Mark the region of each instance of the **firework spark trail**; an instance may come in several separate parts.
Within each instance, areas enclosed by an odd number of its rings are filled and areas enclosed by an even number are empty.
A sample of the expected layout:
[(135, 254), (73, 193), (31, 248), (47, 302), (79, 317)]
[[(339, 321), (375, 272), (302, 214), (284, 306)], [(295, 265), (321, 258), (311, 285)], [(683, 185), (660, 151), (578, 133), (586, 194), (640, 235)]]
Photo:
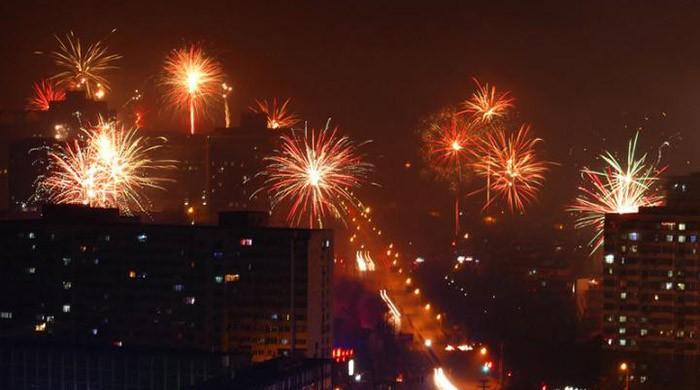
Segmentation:
[(103, 98), (105, 91), (110, 89), (108, 81), (104, 76), (105, 72), (118, 68), (113, 63), (122, 58), (119, 54), (109, 54), (108, 47), (101, 41), (90, 44), (85, 49), (78, 38), (71, 31), (63, 39), (55, 35), (58, 45), (58, 49), (50, 54), (56, 65), (63, 70), (51, 77), (57, 81), (59, 85), (68, 88), (83, 88), (90, 98)]
[(636, 152), (639, 132), (628, 143), (626, 163), (621, 162), (611, 153), (607, 151), (600, 156), (606, 165), (602, 170), (598, 171), (587, 168), (581, 170), (583, 182), (579, 187), (580, 192), (574, 203), (568, 210), (579, 214), (575, 224), (575, 228), (593, 228), (595, 233), (589, 243), (592, 247), (592, 254), (603, 244), (603, 231), (605, 219), (605, 214), (616, 214), (637, 213), (640, 207), (652, 207), (662, 205), (664, 200), (663, 196), (655, 191), (655, 185), (659, 180), (659, 176), (666, 168), (658, 169), (656, 164), (647, 162), (647, 154), (636, 158)]
[(256, 100), (256, 105), (248, 108), (253, 112), (265, 114), (267, 118), (267, 126), (269, 129), (290, 128), (300, 122), (300, 120), (297, 114), (293, 113), (288, 110), (288, 105), (292, 99), (290, 98), (286, 99), (281, 105), (278, 105), (277, 98), (273, 98), (272, 102), (268, 102), (267, 100), (260, 101)]
[(499, 93), (495, 86), (491, 86), (487, 83), (482, 85), (476, 78), (472, 78), (477, 88), (470, 98), (463, 103), (463, 113), (467, 113), (471, 115), (472, 119), (477, 122), (487, 123), (495, 119), (503, 117), (509, 109), (514, 106), (514, 100), (508, 91)]
[(50, 150), (48, 154), (50, 162), (47, 174), (39, 178), (36, 197), (54, 203), (84, 204), (94, 207), (115, 207), (128, 214), (134, 211), (147, 212), (146, 198), (142, 191), (149, 188), (164, 189), (161, 185), (166, 179), (154, 175), (160, 170), (173, 168), (172, 161), (152, 160), (149, 155), (155, 150), (163, 146), (160, 142), (149, 146), (146, 139), (138, 135), (136, 129), (126, 130), (114, 124), (102, 123), (96, 127), (83, 130), (81, 140), (76, 139), (72, 144), (67, 144)]
[(208, 105), (212, 102), (212, 98), (220, 96), (220, 90), (224, 76), (221, 64), (213, 58), (207, 56), (201, 46), (191, 45), (184, 48), (176, 49), (171, 52), (166, 59), (164, 67), (164, 75), (162, 83), (166, 90), (164, 96), (167, 104), (178, 110), (188, 109), (190, 133), (194, 135), (196, 127), (196, 118), (206, 113)]
[(272, 156), (267, 158), (268, 164), (267, 169), (260, 173), (266, 177), (264, 188), (271, 196), (273, 208), (282, 203), (290, 203), (287, 220), (294, 225), (299, 225), (304, 217), (308, 215), (308, 227), (323, 226), (323, 220), (330, 214), (339, 219), (343, 220), (342, 206), (343, 201), (353, 205), (353, 199), (350, 191), (364, 184), (373, 166), (363, 161), (362, 157), (357, 151), (357, 146), (347, 137), (338, 135), (337, 127), (331, 130), (329, 121), (324, 129), (319, 131), (305, 129), (302, 136), (299, 131), (281, 136), (281, 148)]
[(505, 130), (499, 129), (485, 136), (476, 149), (477, 160), (473, 165), (478, 175), (490, 177), (489, 187), (496, 195), (484, 207), (500, 198), (504, 199), (512, 211), (516, 210), (523, 212), (526, 205), (535, 200), (538, 193), (544, 182), (544, 175), (552, 163), (537, 159), (535, 147), (543, 140), (529, 136), (529, 127), (524, 125), (515, 133), (508, 135)]
[(43, 79), (33, 84), (33, 95), (27, 99), (26, 109), (37, 111), (48, 111), (50, 107), (50, 102), (61, 101), (65, 99), (65, 91), (56, 85), (53, 81)]

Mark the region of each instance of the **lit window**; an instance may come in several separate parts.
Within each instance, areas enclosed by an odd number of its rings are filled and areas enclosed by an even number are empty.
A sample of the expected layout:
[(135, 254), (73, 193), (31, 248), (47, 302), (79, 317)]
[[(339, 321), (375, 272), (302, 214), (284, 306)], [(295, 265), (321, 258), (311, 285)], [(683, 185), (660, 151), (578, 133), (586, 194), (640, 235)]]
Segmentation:
[(185, 304), (191, 305), (195, 304), (196, 298), (192, 296), (188, 296), (183, 299), (183, 300)]
[(30, 239), (34, 239), (36, 238), (36, 234), (34, 232), (30, 232), (28, 235), (29, 240)]
[(697, 240), (697, 236), (695, 235), (691, 235), (689, 236), (689, 240), (691, 243), (695, 243)]
[(71, 258), (65, 257), (62, 259), (65, 266), (68, 266), (71, 262)]
[(619, 316), (619, 322), (622, 323), (626, 322), (627, 318), (626, 316)]
[(620, 299), (624, 300), (625, 299), (627, 298), (627, 293), (625, 292), (621, 292), (620, 295)]
[(62, 308), (63, 312), (65, 313), (69, 313), (71, 310), (71, 306), (68, 304), (64, 304)]
[(225, 282), (229, 283), (230, 282), (235, 282), (239, 280), (240, 279), (240, 275), (238, 274), (226, 274), (225, 277)]
[(323, 247), (326, 248), (330, 248), (331, 244), (331, 241), (329, 240), (325, 240), (323, 244)]
[(12, 319), (13, 315), (13, 313), (11, 312), (6, 312), (2, 311), (4, 312), (0, 312), (0, 319)]
[(608, 345), (612, 345), (613, 341), (613, 340), (614, 339), (611, 338), (607, 339), (607, 343)]
[(686, 242), (686, 236), (682, 235), (679, 235), (678, 237), (678, 241), (679, 243), (683, 243)]
[(622, 346), (626, 346), (627, 344), (626, 340), (624, 339), (620, 339), (619, 341), (619, 345)]
[(98, 330), (97, 328), (93, 328), (91, 331), (93, 335), (97, 335), (98, 334)]
[(674, 283), (669, 282), (665, 283), (665, 289), (667, 290), (671, 290), (673, 288), (673, 284)]
[(678, 283), (677, 285), (679, 290), (685, 290), (686, 286), (685, 283)]
[(678, 230), (682, 231), (686, 230), (686, 224), (684, 223), (679, 223), (678, 226)]
[(71, 289), (72, 285), (73, 284), (69, 281), (63, 281), (62, 284), (63, 284), (63, 288), (66, 290), (67, 290)]
[(643, 336), (647, 335), (648, 334), (648, 330), (643, 328), (641, 329), (640, 330), (640, 335)]
[(609, 254), (605, 255), (605, 263), (608, 264), (613, 264), (614, 262), (614, 255), (612, 254)]
[(136, 272), (132, 270), (130, 270), (128, 276), (129, 274), (129, 278), (136, 278)]
[(182, 284), (176, 284), (173, 286), (173, 290), (178, 292), (183, 291), (184, 287)]
[(659, 295), (657, 294), (654, 295), (654, 300), (657, 301), (659, 301)]
[(669, 270), (667, 274), (669, 278), (672, 278), (673, 276), (673, 271), (671, 270)]
[(221, 283), (224, 281), (224, 277), (220, 275), (216, 275), (218, 276), (215, 276), (215, 282), (220, 284)]
[(46, 329), (46, 323), (44, 322), (40, 323), (35, 325), (35, 331), (38, 332), (44, 332)]
[(36, 272), (36, 267), (28, 267), (27, 269), (27, 273), (31, 274), (35, 274)]
[(142, 233), (137, 236), (137, 240), (142, 243), (147, 241), (147, 237), (148, 238), (146, 234)]
[(240, 240), (240, 245), (243, 246), (252, 246), (253, 244), (253, 240), (250, 238), (244, 238)]
[(625, 334), (626, 332), (626, 328), (619, 328), (619, 334)]
[(630, 232), (628, 235), (629, 240), (636, 241), (639, 239), (639, 234), (636, 232)]
[(666, 241), (669, 242), (673, 242), (673, 240), (674, 236), (672, 235), (666, 235)]

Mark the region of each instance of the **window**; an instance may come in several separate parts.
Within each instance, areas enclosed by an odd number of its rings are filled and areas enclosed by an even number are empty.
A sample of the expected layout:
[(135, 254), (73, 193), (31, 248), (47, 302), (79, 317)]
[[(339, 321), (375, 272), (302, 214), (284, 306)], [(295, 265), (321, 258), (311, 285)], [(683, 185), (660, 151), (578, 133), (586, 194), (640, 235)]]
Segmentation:
[(224, 277), (220, 275), (216, 275), (218, 276), (214, 276), (216, 277), (214, 278), (216, 283), (220, 284), (224, 281)]
[(643, 336), (647, 335), (648, 334), (648, 330), (643, 328), (641, 329), (640, 330), (640, 335)]
[(93, 335), (97, 335), (98, 334), (98, 330), (97, 328), (93, 328), (91, 331)]
[(251, 238), (242, 238), (240, 241), (240, 245), (243, 246), (252, 246), (253, 244), (253, 239)]
[(146, 234), (144, 233), (142, 233), (137, 236), (138, 243), (139, 242), (143, 243), (147, 241), (148, 238)]
[(667, 290), (671, 290), (673, 288), (673, 284), (674, 283), (669, 282), (665, 283), (665, 289)]
[(625, 299), (627, 298), (627, 293), (625, 292), (621, 292), (620, 295), (620, 299), (624, 300)]
[(686, 241), (686, 236), (684, 235), (679, 235), (678, 238), (678, 242), (681, 243), (685, 243)]
[(184, 287), (182, 284), (176, 284), (173, 286), (173, 290), (178, 292), (183, 291)]
[(71, 310), (71, 306), (68, 304), (64, 304), (62, 308), (63, 312), (65, 313), (69, 313)]
[(626, 316), (619, 316), (619, 322), (622, 323), (626, 322), (627, 318)]
[(331, 241), (329, 240), (325, 240), (323, 243), (323, 248), (330, 248), (331, 244)]
[(689, 240), (691, 243), (695, 243), (697, 240), (697, 235), (691, 235), (689, 236)]
[(28, 267), (27, 269), (27, 273), (31, 274), (35, 274), (36, 272), (36, 267)]
[(686, 230), (686, 224), (684, 223), (679, 223), (678, 226), (678, 230), (682, 231)]
[(240, 279), (240, 275), (238, 274), (226, 274), (224, 278), (225, 282), (229, 283), (238, 281)]
[(679, 290), (685, 290), (686, 286), (685, 283), (678, 283), (677, 286)]
[(672, 235), (666, 235), (666, 241), (669, 242), (673, 242), (674, 236)]
[(628, 235), (629, 240), (636, 241), (639, 239), (639, 234), (636, 232), (630, 232)]
[(63, 281), (62, 284), (64, 289), (67, 290), (71, 289), (72, 285), (72, 282), (68, 281)]
[(619, 334), (625, 334), (626, 332), (626, 328), (619, 328)]
[(620, 339), (619, 341), (619, 345), (622, 346), (626, 346), (627, 344), (626, 340), (624, 339)]
[(614, 262), (614, 255), (612, 254), (608, 254), (604, 257), (606, 265), (607, 264), (613, 264)]
[(63, 260), (64, 266), (68, 266), (71, 262), (71, 258), (65, 257), (61, 260)]
[(196, 298), (193, 296), (188, 296), (184, 298), (183, 301), (186, 304), (191, 305), (195, 304)]
[(13, 313), (12, 312), (8, 312), (2, 311), (4, 312), (0, 312), (0, 319), (12, 319), (13, 315)]

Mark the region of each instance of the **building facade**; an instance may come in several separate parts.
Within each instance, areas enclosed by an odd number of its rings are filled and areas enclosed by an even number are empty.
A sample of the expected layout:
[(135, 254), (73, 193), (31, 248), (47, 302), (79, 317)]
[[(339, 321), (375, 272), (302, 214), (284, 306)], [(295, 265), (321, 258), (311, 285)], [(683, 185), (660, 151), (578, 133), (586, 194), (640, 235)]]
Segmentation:
[(322, 358), (330, 357), (332, 343), (331, 290), (333, 239), (331, 231), (265, 227), (265, 214), (230, 213), (222, 215), (218, 225), (149, 225), (132, 218), (121, 218), (115, 210), (86, 208), (79, 205), (46, 208), (41, 219), (0, 222), (0, 338), (21, 338), (115, 347), (179, 348), (220, 353), (233, 352), (249, 353), (255, 362), (288, 355)]

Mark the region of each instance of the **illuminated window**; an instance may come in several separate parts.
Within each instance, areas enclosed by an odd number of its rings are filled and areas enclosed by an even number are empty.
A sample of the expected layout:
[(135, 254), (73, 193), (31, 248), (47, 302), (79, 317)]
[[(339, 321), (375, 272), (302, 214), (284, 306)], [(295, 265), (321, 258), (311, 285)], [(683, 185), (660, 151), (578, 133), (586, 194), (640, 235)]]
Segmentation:
[(220, 284), (221, 283), (224, 281), (224, 277), (220, 275), (216, 275), (218, 276), (215, 276), (215, 282)]
[(147, 241), (147, 237), (148, 238), (146, 234), (142, 233), (137, 236), (137, 240), (142, 243)]
[(97, 335), (98, 334), (98, 330), (97, 328), (93, 328), (91, 331), (93, 335)]
[(686, 242), (686, 236), (682, 235), (679, 235), (678, 237), (678, 241), (679, 243), (683, 243)]
[(627, 298), (627, 293), (625, 292), (621, 292), (620, 295), (620, 299), (624, 300), (625, 299)]
[(71, 306), (68, 304), (64, 304), (62, 307), (63, 312), (65, 313), (69, 313), (71, 310)]
[(685, 283), (678, 283), (677, 285), (679, 290), (685, 290), (686, 286)]
[(671, 290), (673, 288), (673, 284), (674, 283), (669, 282), (665, 283), (665, 289), (667, 290)]
[(619, 328), (619, 334), (625, 334), (626, 332), (626, 328)]
[(0, 312), (0, 319), (12, 319), (13, 315), (13, 313), (12, 312), (8, 312), (2, 311), (4, 312)]
[(196, 300), (196, 298), (192, 296), (188, 296), (183, 299), (183, 302), (186, 304), (191, 305), (195, 304)]
[(605, 263), (608, 264), (613, 264), (614, 262), (614, 255), (612, 254), (609, 254), (605, 255)]
[(38, 332), (44, 332), (46, 329), (46, 323), (44, 322), (40, 323), (35, 325), (35, 331)]
[(62, 284), (64, 289), (67, 290), (71, 289), (72, 285), (72, 282), (68, 281), (63, 281)]
[(669, 242), (673, 242), (673, 240), (674, 236), (672, 235), (666, 235), (666, 241)]
[(619, 322), (622, 323), (626, 322), (627, 318), (626, 316), (619, 316)]
[(225, 282), (229, 283), (230, 282), (235, 282), (239, 280), (240, 279), (240, 275), (238, 274), (226, 274), (224, 278), (225, 278)]
[(36, 272), (36, 267), (28, 267), (27, 269), (27, 273), (31, 274), (35, 274)]
[(636, 241), (639, 239), (639, 234), (636, 232), (630, 232), (628, 235), (629, 240)]
[(176, 284), (173, 286), (173, 290), (178, 292), (183, 291), (184, 287), (182, 284)]
[(323, 243), (323, 247), (326, 248), (330, 248), (331, 244), (331, 241), (329, 240), (325, 240)]
[(36, 238), (36, 234), (34, 232), (30, 232), (28, 235), (29, 240), (30, 239), (34, 239)]
[(626, 339), (620, 339), (619, 341), (619, 345), (622, 346), (626, 346), (627, 344)]
[(678, 226), (678, 230), (682, 231), (686, 230), (686, 224), (684, 223), (679, 223)]
[(640, 330), (640, 335), (643, 336), (647, 335), (648, 334), (648, 330), (643, 328), (641, 329)]
[(128, 276), (129, 274), (129, 278), (133, 278), (132, 279), (136, 277), (136, 272), (132, 270), (130, 270)]
[(689, 236), (689, 240), (691, 243), (695, 243), (697, 240), (697, 236), (695, 235), (691, 235)]
[(250, 238), (244, 238), (240, 240), (240, 245), (243, 246), (252, 246), (253, 244), (253, 240)]
[(62, 259), (65, 266), (68, 266), (71, 262), (71, 258), (65, 257)]

